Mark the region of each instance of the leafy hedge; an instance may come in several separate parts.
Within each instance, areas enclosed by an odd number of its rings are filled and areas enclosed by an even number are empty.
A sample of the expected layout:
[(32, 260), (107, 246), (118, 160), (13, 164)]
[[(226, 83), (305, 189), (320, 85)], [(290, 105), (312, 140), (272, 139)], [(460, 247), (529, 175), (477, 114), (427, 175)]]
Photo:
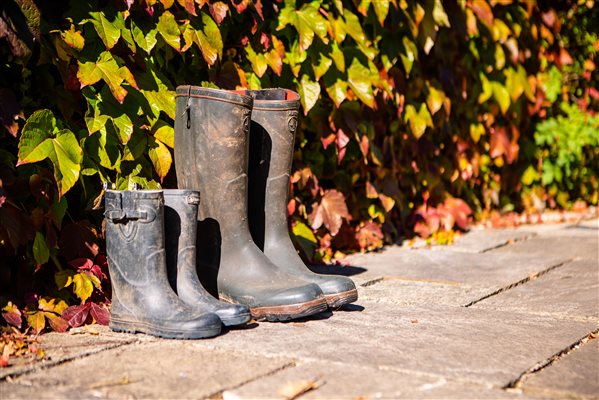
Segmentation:
[(181, 83), (226, 88), (289, 87), (300, 92), (304, 116), (297, 140), (289, 211), (296, 241), (306, 259), (324, 262), (349, 251), (373, 249), (416, 233), (443, 241), (454, 227), (466, 229), (473, 213), (480, 217), (494, 210), (532, 211), (536, 207), (567, 206), (578, 199), (597, 204), (599, 162), (596, 67), (598, 12), (592, 1), (547, 2), (499, 0), (355, 0), (351, 1), (241, 0), (140, 0), (63, 1), (3, 0), (0, 4), (0, 176), (0, 277), (6, 322), (39, 331), (48, 326), (59, 331), (91, 321), (106, 322), (110, 293), (102, 240), (102, 183), (113, 182), (118, 189), (176, 187), (172, 155), (175, 87)]

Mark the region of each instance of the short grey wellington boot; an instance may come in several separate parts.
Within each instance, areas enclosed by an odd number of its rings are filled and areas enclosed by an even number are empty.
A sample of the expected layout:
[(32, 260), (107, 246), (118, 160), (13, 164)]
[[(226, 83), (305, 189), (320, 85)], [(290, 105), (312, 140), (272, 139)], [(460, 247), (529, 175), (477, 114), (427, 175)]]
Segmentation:
[(253, 318), (280, 321), (308, 316), (327, 310), (326, 302), (319, 287), (287, 273), (272, 263), (252, 241), (247, 221), (247, 174), (248, 140), (252, 101), (251, 97), (228, 91), (198, 87), (184, 86), (176, 89), (175, 150), (175, 164), (179, 187), (199, 190), (202, 196), (198, 215), (199, 221), (197, 254), (200, 279), (206, 289), (224, 301), (249, 305)]
[(167, 338), (192, 339), (211, 337), (220, 334), (222, 323), (216, 314), (195, 310), (180, 300), (171, 288), (167, 278), (164, 235), (163, 191), (157, 190), (123, 191), (107, 190), (105, 195), (106, 239), (106, 249), (112, 288), (112, 298), (111, 313), (109, 325), (113, 331), (138, 332)]
[(179, 190), (173, 189), (164, 189), (165, 211), (165, 231), (167, 266), (168, 276), (171, 287), (175, 289), (180, 299), (189, 305), (199, 309), (217, 314), (225, 326), (234, 326), (246, 324), (251, 318), (250, 312), (247, 306), (239, 304), (229, 304), (219, 301), (207, 292), (199, 280), (196, 268), (196, 250), (198, 205), (200, 201), (200, 192), (183, 189)]
[(295, 132), (298, 124), (299, 94), (285, 89), (267, 89), (247, 92), (254, 100), (250, 133), (249, 180), (249, 223), (253, 240), (275, 264), (288, 273), (318, 285), (323, 292), (329, 307), (334, 308), (357, 301), (358, 292), (352, 279), (342, 276), (316, 274), (308, 269), (297, 253), (289, 236), (287, 209), (290, 173), (293, 155)]

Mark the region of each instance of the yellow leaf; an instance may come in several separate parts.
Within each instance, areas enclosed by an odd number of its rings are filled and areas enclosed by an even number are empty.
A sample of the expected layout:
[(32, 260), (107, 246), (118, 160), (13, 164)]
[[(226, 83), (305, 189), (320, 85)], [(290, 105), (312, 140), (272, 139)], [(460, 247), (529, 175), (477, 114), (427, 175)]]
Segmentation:
[(162, 181), (167, 174), (170, 169), (172, 162), (172, 157), (170, 152), (164, 144), (158, 140), (155, 140), (156, 146), (150, 149), (148, 153), (151, 160), (158, 175)]

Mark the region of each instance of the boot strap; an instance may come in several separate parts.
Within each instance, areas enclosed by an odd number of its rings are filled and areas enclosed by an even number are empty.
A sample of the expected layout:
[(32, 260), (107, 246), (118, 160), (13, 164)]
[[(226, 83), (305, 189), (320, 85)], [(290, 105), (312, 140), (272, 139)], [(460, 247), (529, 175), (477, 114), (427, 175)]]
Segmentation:
[(152, 220), (153, 218), (150, 217), (148, 212), (144, 210), (124, 210), (114, 210), (106, 212), (106, 217), (111, 220), (114, 221), (135, 220), (139, 220), (143, 222)]
[(113, 209), (105, 212), (105, 217), (113, 222), (121, 222), (129, 220), (136, 220), (140, 222), (152, 222), (156, 217), (156, 212), (150, 208), (146, 209), (140, 209), (132, 198), (126, 198), (124, 199), (120, 192), (110, 203)]

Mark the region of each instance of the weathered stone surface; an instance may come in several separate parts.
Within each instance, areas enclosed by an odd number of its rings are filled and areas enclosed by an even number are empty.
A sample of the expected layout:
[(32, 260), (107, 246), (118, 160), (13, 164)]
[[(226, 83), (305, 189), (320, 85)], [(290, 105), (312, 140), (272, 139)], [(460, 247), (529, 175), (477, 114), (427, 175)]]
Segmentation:
[[(348, 259), (352, 266), (364, 268), (365, 271), (351, 277), (359, 284), (363, 284), (373, 280), (385, 277), (391, 277), (403, 279), (427, 281), (434, 283), (457, 284), (467, 284), (473, 286), (494, 289), (506, 286), (553, 266), (572, 259), (573, 256), (566, 253), (535, 257), (524, 254), (513, 255), (509, 252), (492, 251), (480, 254), (458, 253), (452, 251), (450, 246), (444, 251), (434, 251), (422, 249), (415, 250), (397, 246), (392, 246), (379, 253), (361, 255)], [(520, 242), (503, 248), (512, 247), (524, 242)]]
[(484, 287), (474, 287), (470, 285), (460, 283), (427, 281), (410, 279), (395, 278), (391, 277), (371, 285), (364, 287), (359, 287), (359, 299), (363, 300), (396, 304), (401, 306), (422, 305), (428, 305), (432, 304), (460, 306), (465, 305), (488, 294), (491, 289)]
[(39, 347), (44, 351), (45, 355), (43, 359), (21, 358), (11, 358), (9, 367), (0, 369), (0, 379), (10, 376), (21, 374), (25, 372), (41, 368), (45, 368), (72, 359), (99, 352), (105, 350), (125, 345), (136, 341), (145, 340), (151, 340), (150, 337), (138, 335), (129, 335), (117, 334), (111, 331), (108, 327), (96, 325), (76, 329), (64, 334), (58, 333), (48, 333), (39, 337)]
[(514, 259), (522, 258), (539, 260), (561, 258), (572, 259), (577, 258), (593, 260), (599, 263), (599, 236), (592, 234), (588, 236), (567, 236), (568, 229), (564, 229), (565, 234), (547, 236), (545, 235), (537, 237), (500, 248), (488, 253), (498, 256), (508, 256)]
[(581, 260), (568, 263), (524, 284), (490, 297), (474, 305), (476, 307), (491, 309), (512, 310), (518, 312), (528, 312), (540, 314), (548, 314), (564, 318), (585, 318), (596, 321), (599, 317), (599, 267), (595, 261), (589, 260)]
[(90, 356), (74, 360), (43, 371), (24, 375), (9, 382), (0, 382), (0, 392), (2, 399), (45, 399), (58, 398), (65, 399), (100, 398), (205, 398), (228, 388), (232, 388), (244, 383), (293, 364), (290, 358), (269, 357), (234, 352), (207, 350), (187, 341), (160, 340), (134, 344), (106, 351)]
[(262, 323), (254, 330), (234, 331), (210, 341), (198, 342), (197, 346), (208, 348), (244, 351), (260, 354), (294, 357), (304, 360), (317, 360), (377, 367), (398, 368), (417, 372), (441, 375), (451, 380), (466, 376), (472, 381), (500, 385), (505, 385), (531, 366), (568, 346), (592, 330), (595, 324), (591, 322), (570, 321), (541, 316), (458, 307), (448, 307), (436, 304), (426, 307), (403, 307), (387, 303), (364, 302), (358, 302), (364, 309), (354, 306), (350, 312), (335, 312), (332, 317), (292, 323)]
[(524, 382), (523, 388), (525, 393), (537, 396), (556, 398), (585, 398), (597, 398), (599, 395), (599, 339), (595, 338), (584, 344), (579, 348), (568, 354), (551, 365), (529, 376)]
[[(485, 230), (480, 228), (471, 230), (468, 234), (462, 235), (458, 237), (453, 244), (448, 247), (452, 250), (450, 251), (472, 253), (481, 253), (508, 245), (515, 242), (528, 239), (537, 235), (533, 232), (522, 229), (503, 229)], [(431, 249), (439, 251), (444, 251), (442, 246), (433, 246)]]
[(359, 398), (372, 399), (380, 398), (391, 399), (409, 398), (470, 399), (522, 399), (523, 395), (507, 392), (495, 386), (447, 380), (443, 376), (415, 374), (407, 371), (348, 364), (321, 362), (301, 362), (295, 367), (285, 369), (262, 379), (251, 382), (233, 390), (223, 393), (224, 400), (233, 399), (283, 399), (284, 390), (305, 388), (311, 384), (317, 384), (316, 388), (307, 392), (300, 398), (305, 399), (355, 399)]

